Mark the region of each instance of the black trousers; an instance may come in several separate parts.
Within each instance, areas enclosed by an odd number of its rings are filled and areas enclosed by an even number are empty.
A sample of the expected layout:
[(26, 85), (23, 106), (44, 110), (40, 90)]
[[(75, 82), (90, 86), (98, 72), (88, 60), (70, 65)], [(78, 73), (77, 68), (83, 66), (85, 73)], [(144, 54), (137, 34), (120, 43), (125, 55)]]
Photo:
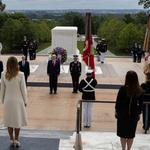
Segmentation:
[(73, 87), (73, 92), (77, 92), (79, 87), (79, 79), (80, 75), (72, 74), (71, 73)]
[(133, 62), (136, 62), (137, 60), (137, 53), (133, 53)]
[[(147, 111), (147, 114), (146, 114), (146, 105), (143, 105), (143, 111), (142, 112), (143, 112), (143, 127), (144, 129), (148, 130), (150, 126), (150, 106), (148, 106), (148, 111)], [(146, 122), (146, 115), (149, 115), (147, 116), (148, 118), (147, 118), (148, 119), (147, 122)], [(145, 124), (145, 123), (147, 123)]]
[(49, 82), (50, 90), (51, 94), (53, 91), (56, 92), (57, 92), (57, 88), (58, 76), (57, 74), (52, 74), (50, 75), (49, 76)]
[(28, 54), (28, 50), (23, 50), (23, 55), (24, 55), (26, 60), (27, 60)]
[(142, 58), (142, 54), (137, 54), (137, 62), (140, 63)]
[(31, 60), (35, 59), (33, 57), (33, 50), (29, 50), (29, 54), (30, 60)]

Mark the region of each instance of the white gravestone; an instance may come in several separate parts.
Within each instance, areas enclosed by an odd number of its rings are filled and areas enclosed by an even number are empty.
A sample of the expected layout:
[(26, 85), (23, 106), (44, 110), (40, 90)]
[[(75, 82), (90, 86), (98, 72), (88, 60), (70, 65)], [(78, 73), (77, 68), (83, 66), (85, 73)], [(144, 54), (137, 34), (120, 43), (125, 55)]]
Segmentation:
[(61, 47), (67, 50), (67, 58), (72, 58), (72, 55), (76, 55), (77, 54), (78, 56), (79, 52), (77, 48), (77, 27), (67, 27), (61, 26), (57, 26), (51, 30), (52, 38), (52, 46), (51, 48), (53, 49), (57, 47)]

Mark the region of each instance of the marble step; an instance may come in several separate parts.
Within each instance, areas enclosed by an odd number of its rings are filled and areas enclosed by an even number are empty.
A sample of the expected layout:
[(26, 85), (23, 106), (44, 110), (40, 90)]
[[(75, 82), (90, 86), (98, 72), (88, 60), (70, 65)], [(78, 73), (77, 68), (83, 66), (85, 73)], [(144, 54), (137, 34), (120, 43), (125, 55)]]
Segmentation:
[[(81, 138), (82, 142), (83, 150), (121, 150), (120, 140), (119, 137), (117, 137), (116, 133), (110, 132), (81, 132)], [(132, 150), (148, 150), (150, 149), (150, 145), (149, 140), (150, 142), (150, 138), (149, 134), (136, 134), (132, 148)], [(74, 133), (72, 137), (69, 139), (60, 139), (59, 150), (74, 150), (73, 146), (74, 146), (76, 139), (76, 133)]]

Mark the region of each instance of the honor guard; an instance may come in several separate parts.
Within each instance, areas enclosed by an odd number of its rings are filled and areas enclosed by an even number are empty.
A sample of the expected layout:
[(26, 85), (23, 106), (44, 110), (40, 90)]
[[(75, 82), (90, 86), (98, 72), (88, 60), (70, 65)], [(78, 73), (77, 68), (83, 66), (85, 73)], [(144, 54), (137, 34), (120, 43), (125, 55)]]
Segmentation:
[(24, 39), (22, 49), (23, 55), (24, 55), (26, 60), (27, 60), (28, 54), (28, 42), (29, 41), (25, 40)]
[[(96, 78), (95, 80), (92, 76), (92, 74), (93, 70), (88, 70), (86, 75), (87, 75), (86, 79), (81, 80), (80, 84), (79, 85), (79, 89), (81, 93), (82, 91), (82, 100), (88, 100), (86, 101), (91, 100), (89, 101), (94, 100), (95, 100), (95, 87), (97, 84)], [(91, 115), (92, 103), (90, 102), (84, 102), (83, 105), (83, 113), (84, 127), (86, 128), (90, 128), (91, 124), (91, 117), (92, 119)]]
[(131, 50), (131, 51), (133, 58), (133, 62), (136, 62), (137, 60), (137, 55), (138, 47), (138, 43), (135, 42)]
[(81, 64), (78, 60), (78, 55), (73, 55), (73, 60), (74, 58), (73, 62), (70, 63), (70, 68), (69, 66), (71, 76), (72, 78), (73, 89), (73, 93), (77, 93), (78, 91), (79, 82), (79, 78), (81, 74)]
[(99, 62), (104, 63), (105, 55), (105, 54), (107, 51), (107, 47), (106, 40), (105, 39), (101, 39), (103, 40), (99, 41), (96, 47), (96, 50), (98, 54), (98, 61), (101, 61)]

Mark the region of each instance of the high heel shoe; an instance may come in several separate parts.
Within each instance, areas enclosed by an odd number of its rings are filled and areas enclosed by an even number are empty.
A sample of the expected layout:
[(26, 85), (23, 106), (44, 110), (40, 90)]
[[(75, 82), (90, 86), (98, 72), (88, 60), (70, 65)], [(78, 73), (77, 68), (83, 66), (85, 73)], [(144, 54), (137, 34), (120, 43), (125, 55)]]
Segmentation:
[(21, 145), (19, 141), (17, 140), (15, 140), (14, 143), (16, 147), (20, 147)]
[(10, 147), (15, 147), (15, 145), (13, 140), (10, 140)]

